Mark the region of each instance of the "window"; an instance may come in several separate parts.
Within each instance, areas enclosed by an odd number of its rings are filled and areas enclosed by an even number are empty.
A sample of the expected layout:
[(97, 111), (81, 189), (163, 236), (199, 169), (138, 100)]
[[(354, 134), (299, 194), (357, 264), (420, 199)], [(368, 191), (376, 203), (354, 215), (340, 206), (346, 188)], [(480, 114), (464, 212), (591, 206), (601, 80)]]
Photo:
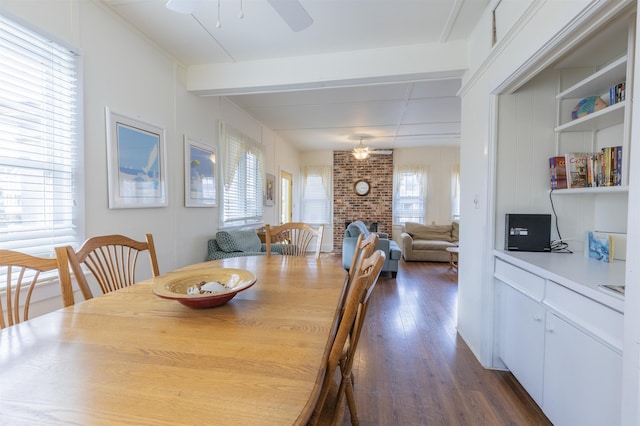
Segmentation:
[(314, 224), (327, 224), (331, 223), (331, 206), (332, 170), (330, 166), (305, 166), (302, 173), (303, 181), (302, 220), (307, 223)]
[(261, 222), (263, 217), (263, 198), (265, 179), (264, 154), (263, 147), (254, 140), (225, 124), (220, 122), (220, 136), (222, 156), (222, 167), (224, 186), (221, 213), (221, 227), (234, 227), (255, 224)]
[(459, 166), (457, 163), (453, 168), (451, 178), (451, 216), (453, 220), (460, 220), (460, 171)]
[(405, 166), (397, 166), (394, 171), (394, 193), (393, 222), (398, 225), (402, 225), (406, 222), (411, 222), (424, 223), (426, 211), (426, 170), (421, 166)]
[(77, 196), (81, 184), (78, 180), (81, 163), (79, 139), (77, 126), (79, 105), (77, 59), (73, 52), (0, 16), (0, 130), (0, 247), (45, 257), (54, 255), (54, 247), (67, 244), (78, 246), (82, 239), (81, 215), (82, 207)]

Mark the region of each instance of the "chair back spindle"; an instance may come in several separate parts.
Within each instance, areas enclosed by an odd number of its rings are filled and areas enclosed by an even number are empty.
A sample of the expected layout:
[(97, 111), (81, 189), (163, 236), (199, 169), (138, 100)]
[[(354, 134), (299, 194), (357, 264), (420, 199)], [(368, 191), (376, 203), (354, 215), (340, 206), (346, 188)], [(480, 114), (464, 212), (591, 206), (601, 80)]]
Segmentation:
[(324, 225), (320, 225), (317, 230), (305, 223), (299, 222), (290, 222), (279, 226), (265, 225), (265, 231), (266, 249), (267, 255), (272, 255), (272, 244), (277, 242), (279, 254), (291, 256), (306, 256), (315, 238), (316, 244), (313, 248), (313, 252), (316, 259), (318, 259), (320, 255)]
[(149, 258), (153, 277), (160, 275), (152, 234), (146, 234), (146, 241), (138, 241), (122, 235), (111, 235), (99, 236), (88, 239), (76, 253), (71, 247), (67, 247), (70, 265), (85, 299), (91, 299), (93, 295), (85, 276), (82, 267), (83, 263), (97, 281), (103, 294), (133, 285), (136, 281), (136, 270), (139, 253), (147, 250)]

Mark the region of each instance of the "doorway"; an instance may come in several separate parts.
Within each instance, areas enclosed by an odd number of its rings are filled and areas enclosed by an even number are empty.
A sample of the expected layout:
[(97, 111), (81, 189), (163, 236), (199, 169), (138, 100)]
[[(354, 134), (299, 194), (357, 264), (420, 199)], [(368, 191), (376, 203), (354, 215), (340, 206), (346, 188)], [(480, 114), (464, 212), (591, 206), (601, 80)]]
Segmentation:
[(280, 194), (281, 194), (280, 201), (280, 224), (291, 222), (292, 220), (292, 199), (293, 201), (292, 191), (293, 183), (292, 174), (281, 170), (280, 175), (280, 185), (281, 189)]

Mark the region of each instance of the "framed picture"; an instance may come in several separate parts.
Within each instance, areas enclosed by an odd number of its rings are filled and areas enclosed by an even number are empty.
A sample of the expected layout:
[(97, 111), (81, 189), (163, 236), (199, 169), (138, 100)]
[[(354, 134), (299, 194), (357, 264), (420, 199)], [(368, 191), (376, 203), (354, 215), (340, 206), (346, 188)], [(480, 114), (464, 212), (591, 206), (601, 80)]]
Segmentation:
[(271, 174), (267, 173), (266, 176), (265, 202), (265, 206), (273, 206), (275, 197), (275, 176)]
[(108, 175), (109, 203), (109, 209), (130, 208), (146, 208), (167, 206), (166, 162), (165, 143), (165, 129), (113, 111), (106, 107)]
[(214, 207), (217, 205), (216, 174), (216, 148), (210, 145), (202, 143), (185, 135), (184, 140), (184, 152), (185, 164), (184, 168), (185, 174), (184, 178), (185, 182), (185, 207)]

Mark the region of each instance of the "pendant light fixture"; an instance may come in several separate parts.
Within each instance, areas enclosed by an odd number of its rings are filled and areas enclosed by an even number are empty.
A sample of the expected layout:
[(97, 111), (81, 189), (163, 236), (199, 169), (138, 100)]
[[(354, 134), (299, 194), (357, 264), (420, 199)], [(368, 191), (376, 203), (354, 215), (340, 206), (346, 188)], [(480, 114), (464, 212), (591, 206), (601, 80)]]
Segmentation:
[(369, 148), (363, 144), (363, 139), (361, 136), (359, 145), (354, 148), (353, 153), (354, 158), (358, 160), (364, 160), (368, 158), (370, 154), (371, 153)]

